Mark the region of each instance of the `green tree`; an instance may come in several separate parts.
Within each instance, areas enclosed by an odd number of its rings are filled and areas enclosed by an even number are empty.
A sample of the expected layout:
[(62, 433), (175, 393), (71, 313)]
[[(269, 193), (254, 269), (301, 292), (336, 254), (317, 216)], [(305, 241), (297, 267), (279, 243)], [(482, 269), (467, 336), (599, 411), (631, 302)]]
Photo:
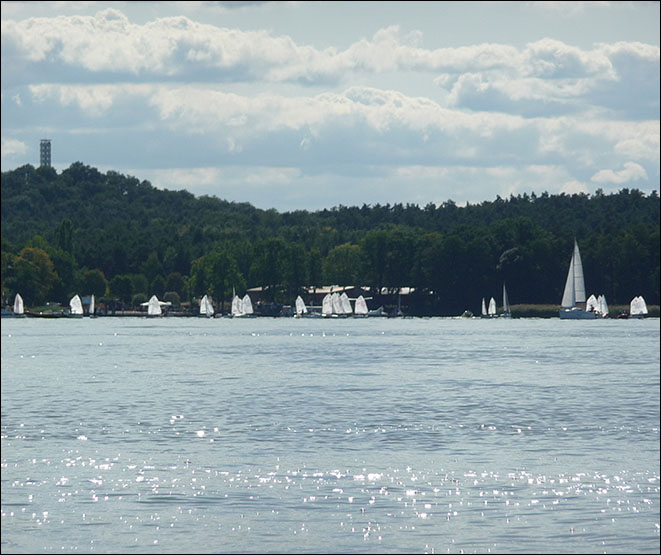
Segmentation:
[(101, 298), (106, 296), (108, 287), (108, 283), (102, 271), (98, 269), (92, 269), (84, 272), (81, 282), (81, 287), (83, 294), (94, 294), (96, 298)]
[(133, 283), (129, 276), (123, 275), (118, 275), (111, 279), (109, 285), (110, 295), (117, 298), (124, 303), (130, 303), (133, 292)]
[(16, 289), (20, 292), (26, 305), (40, 305), (46, 302), (48, 293), (49, 293), (52, 285), (58, 277), (54, 269), (54, 266), (49, 256), (45, 250), (35, 247), (26, 247), (20, 251), (15, 261)]

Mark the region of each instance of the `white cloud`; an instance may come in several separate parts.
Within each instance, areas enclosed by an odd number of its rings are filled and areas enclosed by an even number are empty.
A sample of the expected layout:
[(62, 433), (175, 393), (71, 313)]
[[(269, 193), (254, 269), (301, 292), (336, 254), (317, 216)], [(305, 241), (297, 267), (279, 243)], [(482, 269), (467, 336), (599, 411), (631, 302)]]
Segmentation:
[(592, 181), (600, 183), (614, 183), (619, 184), (648, 178), (647, 173), (643, 167), (638, 164), (631, 162), (626, 162), (623, 169), (619, 171), (609, 169), (601, 170), (591, 177)]
[(16, 139), (8, 139), (2, 138), (1, 143), (1, 155), (3, 159), (10, 159), (24, 154), (28, 151), (27, 145), (23, 142)]

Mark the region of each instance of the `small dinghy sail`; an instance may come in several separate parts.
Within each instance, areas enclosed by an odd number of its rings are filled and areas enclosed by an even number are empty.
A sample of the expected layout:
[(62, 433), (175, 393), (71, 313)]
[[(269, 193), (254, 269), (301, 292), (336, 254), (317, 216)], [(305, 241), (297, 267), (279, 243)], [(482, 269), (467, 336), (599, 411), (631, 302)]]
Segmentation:
[(234, 317), (238, 317), (243, 315), (243, 302), (239, 296), (235, 295), (232, 300), (231, 311), (231, 315)]
[(332, 316), (333, 312), (333, 308), (332, 297), (330, 293), (325, 295), (322, 301), (322, 316), (327, 317)]
[(340, 307), (342, 312), (340, 313), (347, 315), (349, 315), (353, 313), (353, 311), (351, 307), (350, 301), (345, 291), (340, 296)]
[(510, 308), (509, 301), (505, 284), (503, 284), (503, 312), (502, 316), (505, 317), (511, 317), (511, 313)]
[(485, 300), (486, 299), (482, 298), (481, 307), (481, 315), (482, 317), (486, 317), (488, 316), (486, 306)]
[(95, 317), (95, 297), (93, 293), (90, 298), (90, 302), (88, 311), (88, 315), (91, 317)]
[(71, 298), (70, 302), (70, 306), (71, 316), (78, 317), (82, 317), (84, 313), (82, 302), (80, 296), (76, 294), (75, 296)]
[(295, 316), (300, 317), (302, 317), (308, 313), (307, 307), (306, 307), (305, 303), (300, 295), (296, 297), (295, 306)]
[(214, 310), (212, 300), (206, 293), (200, 301), (200, 316), (204, 316), (208, 318), (213, 317), (215, 311)]
[(562, 319), (595, 319), (597, 316), (594, 311), (589, 311), (579, 305), (579, 303), (584, 303), (586, 299), (584, 279), (582, 263), (577, 242), (574, 239), (574, 247), (570, 263), (560, 309), (559, 316)]
[(609, 315), (609, 308), (606, 301), (605, 295), (599, 295), (597, 302), (598, 306), (597, 307), (597, 313), (603, 318), (607, 318)]
[(648, 313), (648, 309), (645, 301), (642, 296), (637, 296), (632, 299), (630, 306), (630, 318), (644, 318)]
[(242, 300), (242, 304), (243, 310), (244, 315), (252, 315), (255, 313), (254, 312), (251, 300), (248, 294), (246, 293)]
[(17, 293), (15, 296), (13, 308), (13, 312), (15, 316), (24, 316), (24, 305), (23, 300), (20, 294)]
[(366, 302), (363, 296), (361, 294), (355, 301), (354, 315), (359, 316), (368, 316), (369, 312)]
[(156, 295), (153, 295), (148, 302), (148, 308), (147, 312), (148, 316), (162, 316), (162, 311), (160, 303)]
[(488, 316), (491, 317), (495, 317), (497, 313), (497, 309), (495, 300), (492, 296), (490, 299), (488, 310)]

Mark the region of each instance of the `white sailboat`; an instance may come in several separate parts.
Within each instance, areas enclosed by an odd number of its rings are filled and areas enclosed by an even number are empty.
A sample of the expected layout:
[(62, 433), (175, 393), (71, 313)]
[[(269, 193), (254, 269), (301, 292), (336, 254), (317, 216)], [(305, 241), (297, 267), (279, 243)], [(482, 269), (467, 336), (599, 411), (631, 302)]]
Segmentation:
[(492, 296), (490, 299), (488, 310), (488, 316), (491, 317), (495, 317), (497, 314), (497, 309), (495, 300)]
[(354, 312), (355, 316), (363, 317), (367, 317), (369, 315), (369, 311), (364, 297), (360, 295), (355, 302)]
[(243, 302), (241, 298), (236, 295), (235, 294), (232, 300), (231, 311), (231, 315), (234, 317), (238, 317), (243, 316)]
[(349, 315), (353, 313), (352, 307), (351, 306), (350, 301), (345, 291), (340, 296), (340, 307), (342, 312), (341, 313), (345, 315)]
[(200, 302), (200, 316), (204, 316), (208, 318), (213, 317), (215, 311), (213, 305), (211, 298), (206, 294), (205, 294)]
[(505, 284), (503, 284), (503, 312), (502, 317), (511, 317), (511, 312), (510, 308), (509, 301)]
[(95, 298), (94, 294), (92, 294), (90, 299), (90, 303), (89, 307), (88, 314), (91, 317), (95, 317)]
[(242, 304), (243, 310), (244, 315), (252, 315), (255, 313), (254, 312), (251, 300), (248, 294), (246, 293), (243, 298), (242, 300)]
[(577, 242), (574, 239), (574, 247), (570, 263), (560, 309), (559, 316), (562, 319), (595, 319), (597, 316), (594, 311), (589, 311), (578, 305), (586, 301), (584, 278), (582, 263)]
[(305, 303), (300, 295), (296, 297), (295, 304), (295, 317), (302, 317), (308, 313), (307, 307), (306, 307)]
[(162, 310), (160, 302), (156, 295), (153, 295), (149, 300), (147, 306), (147, 315), (153, 317), (158, 316), (162, 316)]
[(630, 306), (630, 318), (644, 318), (648, 313), (648, 309), (645, 301), (642, 296), (637, 296), (632, 299)]
[(486, 299), (482, 298), (481, 307), (481, 316), (484, 317), (488, 317), (485, 300)]
[(24, 303), (22, 298), (20, 294), (17, 293), (15, 296), (13, 308), (13, 312), (15, 316), (24, 316)]
[(331, 317), (333, 314), (333, 310), (332, 295), (329, 293), (324, 296), (322, 303), (322, 316), (327, 317)]
[(82, 317), (84, 313), (82, 302), (80, 297), (77, 293), (75, 296), (70, 299), (70, 315), (73, 317)]
[(606, 319), (609, 315), (609, 308), (606, 301), (605, 295), (599, 295), (597, 301), (598, 305), (597, 310), (598, 315)]

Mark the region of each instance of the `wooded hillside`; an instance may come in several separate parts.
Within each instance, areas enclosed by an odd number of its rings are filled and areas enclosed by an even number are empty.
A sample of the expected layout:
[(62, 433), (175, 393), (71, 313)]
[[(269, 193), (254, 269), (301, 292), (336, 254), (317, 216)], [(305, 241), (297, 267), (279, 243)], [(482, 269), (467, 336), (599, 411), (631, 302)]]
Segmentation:
[(209, 292), (215, 299), (228, 299), (233, 288), (241, 295), (248, 287), (271, 286), (274, 301), (291, 304), (303, 286), (331, 284), (396, 288), (405, 286), (417, 288), (411, 304), (417, 314), (458, 315), (467, 307), (476, 307), (482, 297), (498, 296), (506, 281), (511, 304), (559, 304), (575, 237), (581, 250), (588, 294), (605, 294), (610, 304), (628, 304), (633, 296), (643, 295), (649, 304), (659, 304), (659, 196), (625, 188), (615, 194), (573, 195), (528, 194), (461, 207), (449, 200), (441, 205), (364, 205), (360, 207), (339, 206), (315, 212), (299, 211), (282, 213), (206, 196), (197, 198), (188, 192), (158, 190), (148, 182), (112, 171), (102, 173), (77, 161), (59, 174), (52, 168), (35, 168), (29, 165), (2, 174), (2, 290), (5, 300), (20, 292), (28, 306), (50, 301), (66, 302), (74, 293), (116, 298), (129, 305), (155, 294), (186, 302)]

